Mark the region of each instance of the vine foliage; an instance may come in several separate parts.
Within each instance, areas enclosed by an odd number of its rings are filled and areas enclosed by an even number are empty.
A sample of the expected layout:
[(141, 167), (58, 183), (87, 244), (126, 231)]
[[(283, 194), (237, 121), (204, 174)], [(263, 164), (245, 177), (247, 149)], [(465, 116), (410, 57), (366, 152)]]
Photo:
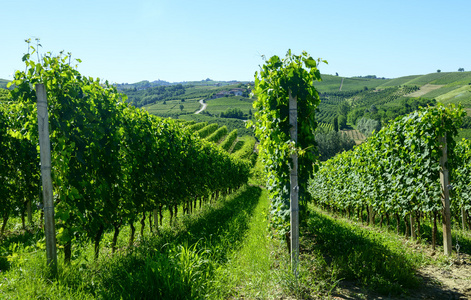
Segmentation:
[(394, 215), (397, 219), (409, 216), (427, 216), (431, 218), (442, 211), (440, 176), (440, 160), (442, 153), (441, 137), (446, 137), (448, 153), (448, 166), (451, 170), (452, 183), (457, 186), (453, 193), (452, 206), (456, 212), (458, 207), (471, 207), (465, 201), (469, 188), (469, 169), (470, 163), (469, 142), (463, 141), (457, 144), (454, 139), (465, 113), (460, 107), (438, 105), (434, 107), (422, 108), (402, 118), (398, 118), (370, 137), (368, 141), (323, 163), (317, 173), (315, 173), (309, 184), (309, 191), (317, 204), (336, 210), (345, 211), (350, 215), (357, 210), (360, 217), (362, 209), (367, 208), (371, 217), (376, 214), (387, 216)]
[(198, 135), (173, 120), (158, 118), (146, 112), (126, 104), (126, 96), (118, 93), (115, 87), (98, 79), (83, 76), (71, 62), (70, 54), (61, 53), (57, 56), (47, 53), (36, 61), (30, 58), (37, 49), (30, 47), (33, 51), (23, 56), (26, 71), (17, 71), (12, 84), (11, 98), (14, 103), (0, 107), (0, 149), (5, 150), (0, 157), (0, 166), (19, 166), (0, 169), (0, 179), (7, 182), (0, 190), (10, 195), (0, 202), (0, 215), (6, 220), (17, 211), (23, 211), (23, 199), (30, 196), (38, 205), (40, 200), (32, 196), (34, 189), (38, 195), (38, 185), (27, 182), (38, 182), (39, 175), (37, 147), (38, 143), (35, 83), (44, 83), (47, 92), (50, 132), (55, 214), (59, 247), (64, 250), (66, 262), (72, 258), (72, 244), (86, 239), (95, 242), (95, 256), (99, 256), (99, 245), (105, 231), (114, 230), (112, 245), (113, 251), (122, 226), (131, 226), (130, 246), (134, 240), (134, 223), (141, 217), (141, 225), (150, 213), (167, 209), (176, 217), (180, 205), (188, 214), (195, 206), (197, 199), (201, 201), (227, 193), (247, 182), (250, 167), (249, 162), (234, 158), (214, 144), (200, 139)]
[[(320, 102), (320, 98), (314, 85), (314, 81), (321, 81), (321, 76), (317, 67), (321, 60), (315, 60), (308, 53), (304, 52), (300, 55), (293, 55), (290, 49), (284, 59), (274, 56), (265, 61), (259, 72), (255, 72), (255, 85), (253, 93), (257, 98), (253, 105), (256, 110), (254, 114), (254, 121), (249, 122), (248, 126), (253, 126), (256, 135), (260, 142), (259, 147), (259, 154), (265, 169), (266, 183), (272, 203), (272, 209), (273, 223), (282, 233), (288, 231), (289, 209), (289, 182), (290, 156), (293, 151), (297, 151), (299, 158), (299, 179), (301, 201), (304, 198), (309, 175), (313, 170), (314, 164), (317, 159), (314, 134), (317, 124), (315, 117), (315, 111)], [(290, 142), (289, 126), (289, 96), (290, 92), (293, 97), (297, 97), (298, 133), (297, 145)]]

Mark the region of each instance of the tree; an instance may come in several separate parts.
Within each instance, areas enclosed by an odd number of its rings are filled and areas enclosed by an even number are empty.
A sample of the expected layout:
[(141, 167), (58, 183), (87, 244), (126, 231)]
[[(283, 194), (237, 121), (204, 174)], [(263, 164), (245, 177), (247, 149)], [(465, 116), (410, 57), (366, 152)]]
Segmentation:
[(339, 128), (338, 123), (338, 116), (335, 116), (332, 120), (332, 122), (333, 128), (335, 132), (338, 132)]
[(318, 129), (315, 136), (319, 154), (319, 158), (321, 161), (325, 161), (336, 155), (338, 153), (345, 151), (351, 150), (355, 145), (355, 141), (350, 137), (346, 134), (341, 132), (320, 130)]
[(373, 104), (370, 106), (370, 110), (369, 110), (372, 114), (376, 114), (378, 111), (378, 110), (375, 104)]
[(345, 101), (344, 101), (338, 106), (337, 111), (339, 115), (342, 115), (346, 117), (348, 113), (350, 110), (350, 105)]
[(237, 108), (228, 108), (225, 112), (221, 112), (220, 117), (223, 118), (230, 118), (243, 119), (244, 117), (244, 115), (241, 109)]
[(378, 132), (381, 128), (380, 122), (377, 122), (379, 121), (372, 119), (362, 118), (357, 121), (357, 128), (361, 133), (367, 137), (371, 136), (371, 135), (373, 131)]
[(345, 115), (341, 115), (339, 116), (338, 117), (338, 128), (341, 129), (339, 130), (346, 129), (347, 125), (347, 117)]
[(440, 73), (442, 71), (439, 69), (437, 69), (437, 73)]
[(179, 106), (181, 111), (183, 111), (184, 107), (183, 103), (182, 105), (181, 103), (180, 106)]
[(460, 72), (464, 72), (465, 71), (464, 68), (459, 68), (458, 71)]

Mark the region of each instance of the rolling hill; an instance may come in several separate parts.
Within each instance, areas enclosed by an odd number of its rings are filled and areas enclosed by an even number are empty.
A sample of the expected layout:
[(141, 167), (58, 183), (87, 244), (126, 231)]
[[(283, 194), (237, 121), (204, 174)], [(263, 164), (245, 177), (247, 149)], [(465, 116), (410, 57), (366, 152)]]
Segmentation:
[(9, 81), (10, 80), (0, 79), (0, 88), (6, 88), (7, 84)]

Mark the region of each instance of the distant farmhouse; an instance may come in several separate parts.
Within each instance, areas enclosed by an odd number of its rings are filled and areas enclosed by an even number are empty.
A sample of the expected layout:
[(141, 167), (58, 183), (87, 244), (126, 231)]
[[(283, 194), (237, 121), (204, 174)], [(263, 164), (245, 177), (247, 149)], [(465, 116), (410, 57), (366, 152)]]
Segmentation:
[(222, 91), (217, 93), (212, 96), (213, 99), (225, 97), (234, 96), (242, 96), (244, 92), (244, 89), (240, 88), (236, 88), (229, 91)]

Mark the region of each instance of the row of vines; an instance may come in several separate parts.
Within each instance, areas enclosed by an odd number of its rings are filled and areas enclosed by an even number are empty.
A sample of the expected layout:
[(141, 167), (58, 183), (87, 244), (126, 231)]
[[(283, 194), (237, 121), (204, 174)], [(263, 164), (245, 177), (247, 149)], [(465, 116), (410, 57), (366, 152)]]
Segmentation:
[(199, 138), (195, 131), (174, 121), (159, 118), (126, 104), (126, 96), (119, 94), (113, 86), (81, 75), (71, 63), (70, 55), (53, 56), (48, 53), (38, 62), (33, 61), (27, 53), (23, 58), (27, 68), (24, 72), (18, 71), (12, 83), (11, 103), (1, 105), (0, 114), (0, 201), (0, 212), (3, 219), (2, 232), (10, 216), (23, 215), (29, 207), (40, 206), (40, 174), (38, 154), (38, 133), (35, 84), (42, 83), (46, 86), (49, 109), (50, 132), (55, 212), (58, 244), (64, 246), (66, 262), (71, 259), (72, 243), (87, 239), (94, 241), (96, 257), (99, 252), (99, 244), (104, 232), (108, 230), (115, 231), (112, 246), (113, 252), (122, 226), (131, 225), (130, 245), (134, 238), (134, 223), (140, 218), (142, 222), (151, 212), (162, 220), (162, 209), (169, 209), (171, 218), (176, 216), (179, 206), (189, 213), (200, 202), (237, 188), (248, 181), (250, 166), (247, 161), (236, 159), (214, 144)]
[(326, 208), (345, 213), (350, 217), (356, 216), (361, 219), (365, 209), (369, 218), (366, 222), (374, 222), (376, 216), (381, 216), (381, 223), (385, 217), (388, 224), (390, 217), (396, 218), (398, 231), (400, 222), (405, 221), (406, 229), (414, 237), (415, 233), (420, 234), (420, 222), (428, 218), (433, 226), (433, 245), (435, 245), (436, 223), (443, 209), (441, 198), (442, 192), (440, 181), (441, 160), (443, 143), (439, 140), (445, 138), (448, 152), (448, 161), (447, 168), (451, 169), (452, 185), (447, 187), (451, 193), (451, 209), (454, 220), (463, 220), (463, 227), (467, 226), (466, 213), (471, 207), (470, 188), (471, 162), (470, 141), (466, 140), (456, 143), (454, 139), (465, 112), (460, 108), (439, 106), (435, 107), (423, 108), (406, 116), (388, 124), (362, 144), (323, 163), (310, 180), (309, 191), (316, 203)]

